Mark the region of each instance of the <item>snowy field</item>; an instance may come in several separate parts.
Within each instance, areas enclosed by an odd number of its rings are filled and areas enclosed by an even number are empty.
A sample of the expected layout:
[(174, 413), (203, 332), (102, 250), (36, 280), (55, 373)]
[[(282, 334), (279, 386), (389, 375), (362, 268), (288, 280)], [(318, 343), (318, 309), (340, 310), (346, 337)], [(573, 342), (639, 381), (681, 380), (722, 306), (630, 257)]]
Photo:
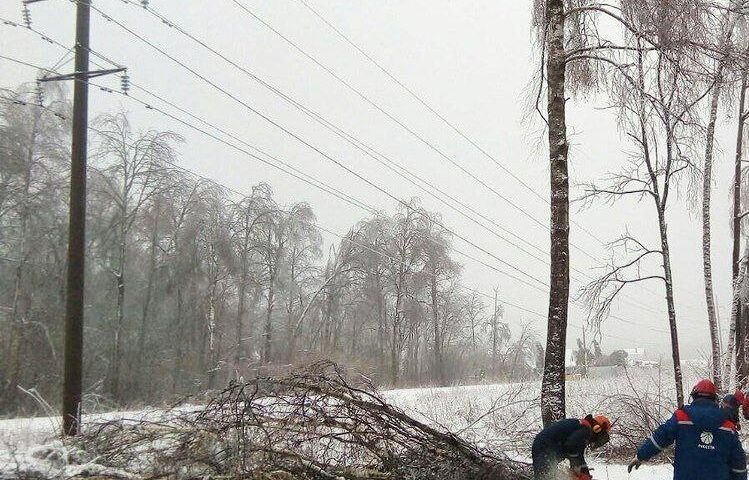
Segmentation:
[[(381, 393), (387, 400), (418, 419), (446, 428), (487, 449), (498, 449), (518, 458), (527, 458), (530, 440), (540, 425), (538, 400), (539, 394), (539, 382), (508, 384), (390, 390)], [(59, 418), (36, 417), (0, 421), (0, 471), (4, 471), (0, 478), (14, 478), (13, 473), (26, 468), (54, 473), (58, 478), (67, 478), (84, 473), (92, 474), (101, 473), (95, 465), (75, 465), (75, 452), (71, 452), (54, 436), (59, 429)], [(612, 412), (613, 400), (637, 390), (639, 396), (656, 402), (671, 397), (667, 384), (655, 371), (630, 372), (628, 376), (609, 379), (587, 379), (568, 382), (568, 416), (580, 416), (587, 413), (608, 413), (615, 419), (626, 412)], [(618, 480), (626, 478), (648, 480), (670, 479), (672, 474), (671, 465), (645, 465), (638, 471), (628, 476), (625, 465), (608, 463), (602, 458), (589, 458), (595, 469), (593, 478)], [(155, 419), (165, 414), (161, 410), (143, 410), (92, 415), (84, 416), (84, 423), (89, 425), (116, 419)], [(663, 417), (668, 416), (670, 407), (663, 409)]]

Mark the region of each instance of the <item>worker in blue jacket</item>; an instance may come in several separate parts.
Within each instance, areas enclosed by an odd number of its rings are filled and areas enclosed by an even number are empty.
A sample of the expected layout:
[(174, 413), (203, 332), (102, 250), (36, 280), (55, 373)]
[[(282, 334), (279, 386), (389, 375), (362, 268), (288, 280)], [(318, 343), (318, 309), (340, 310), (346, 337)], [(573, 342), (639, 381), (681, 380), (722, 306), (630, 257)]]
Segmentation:
[(710, 380), (700, 380), (691, 391), (692, 403), (679, 409), (646, 440), (638, 450), (635, 459), (630, 463), (628, 471), (639, 468), (642, 462), (651, 459), (667, 447), (675, 443), (673, 480), (747, 480), (746, 457), (733, 422), (717, 402), (717, 389)]
[(596, 448), (608, 442), (612, 424), (607, 417), (600, 415), (596, 416), (588, 415), (584, 419), (573, 418), (563, 419), (548, 426), (536, 435), (532, 447), (532, 456), (534, 475), (534, 480), (549, 480), (557, 478), (558, 464), (565, 459), (569, 460), (572, 475), (575, 480), (592, 480), (589, 469), (585, 462), (584, 454), (587, 447)]

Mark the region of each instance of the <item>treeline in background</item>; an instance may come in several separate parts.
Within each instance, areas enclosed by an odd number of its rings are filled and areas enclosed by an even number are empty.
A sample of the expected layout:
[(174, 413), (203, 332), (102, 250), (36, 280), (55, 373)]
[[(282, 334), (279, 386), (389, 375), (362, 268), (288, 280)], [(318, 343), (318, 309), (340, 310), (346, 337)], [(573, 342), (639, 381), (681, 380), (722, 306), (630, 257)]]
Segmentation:
[[(180, 167), (181, 136), (169, 131), (138, 131), (129, 123), (127, 112), (99, 116), (92, 124), (89, 149), (85, 358), (85, 407), (87, 411), (124, 405), (152, 404), (219, 387), (229, 380), (326, 357), (361, 370), (380, 386), (439, 385), (494, 380), (518, 380), (534, 376), (543, 362), (543, 349), (528, 323), (512, 336), (497, 288), (495, 298), (469, 290), (462, 283), (462, 266), (455, 260), (451, 240), (438, 214), (423, 209), (416, 200), (392, 214), (374, 213), (356, 224), (332, 245), (325, 244), (312, 207), (306, 203), (278, 204), (269, 185), (248, 177), (245, 195), (233, 192)], [(41, 398), (54, 404), (61, 393), (64, 304), (67, 237), (70, 105), (64, 89), (46, 89), (43, 106), (29, 84), (12, 89), (2, 89), (0, 103), (0, 382), (0, 415), (38, 413)]]

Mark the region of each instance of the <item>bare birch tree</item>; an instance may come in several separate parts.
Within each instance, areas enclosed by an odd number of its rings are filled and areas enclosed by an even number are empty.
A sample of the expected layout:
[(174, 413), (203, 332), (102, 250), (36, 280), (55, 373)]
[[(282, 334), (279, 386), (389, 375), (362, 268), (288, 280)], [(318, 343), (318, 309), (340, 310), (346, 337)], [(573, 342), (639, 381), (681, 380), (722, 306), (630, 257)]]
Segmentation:
[(565, 416), (565, 358), (569, 291), (569, 204), (568, 147), (565, 103), (566, 45), (565, 30), (566, 2), (562, 0), (545, 0), (542, 7), (537, 4), (537, 26), (543, 32), (542, 39), (545, 62), (548, 137), (550, 177), (550, 284), (545, 362), (541, 393), (541, 407), (544, 426)]
[[(697, 145), (692, 140), (702, 134), (696, 112), (696, 106), (707, 94), (710, 88), (695, 92), (693, 85), (700, 82), (695, 73), (673, 58), (680, 53), (670, 48), (683, 33), (685, 19), (690, 13), (679, 6), (662, 4), (653, 12), (631, 14), (631, 23), (636, 26), (636, 31), (655, 31), (659, 35), (649, 40), (639, 35), (635, 35), (626, 51), (620, 55), (613, 78), (611, 102), (619, 110), (619, 123), (624, 133), (635, 145), (627, 166), (620, 173), (612, 173), (602, 185), (588, 184), (582, 200), (601, 199), (612, 202), (624, 198), (652, 201), (652, 211), (658, 225), (659, 247), (654, 247), (628, 233), (611, 245), (621, 247), (633, 256), (620, 265), (612, 262), (607, 273), (584, 288), (583, 295), (590, 304), (593, 320), (599, 324), (608, 313), (613, 300), (628, 285), (653, 280), (661, 281), (664, 286), (678, 404), (683, 404), (683, 391), (667, 221), (667, 210), (680, 180), (696, 170), (694, 162)], [(648, 273), (646, 261), (652, 256), (658, 256), (661, 273)]]
[[(565, 358), (570, 287), (569, 230), (569, 182), (568, 161), (569, 145), (567, 135), (566, 106), (567, 96), (584, 90), (596, 84), (598, 68), (596, 63), (588, 53), (607, 47), (603, 42), (596, 42), (595, 13), (600, 9), (599, 4), (586, 0), (535, 0), (534, 25), (537, 31), (542, 53), (541, 83), (535, 107), (543, 117), (547, 127), (550, 171), (550, 284), (545, 358), (541, 397), (541, 407), (544, 424), (563, 418), (565, 413)], [(546, 114), (541, 113), (539, 105), (544, 88), (546, 93)]]
[[(722, 362), (718, 324), (713, 287), (711, 251), (711, 199), (715, 133), (720, 96), (728, 82), (730, 87), (730, 71), (734, 65), (744, 63), (740, 58), (736, 63), (736, 44), (734, 39), (738, 30), (744, 22), (744, 15), (742, 11), (746, 4), (745, 0), (729, 0), (726, 10), (713, 7), (721, 12), (707, 18), (717, 18), (717, 32), (713, 47), (706, 50), (705, 63), (714, 63), (714, 69), (707, 75), (712, 85), (706, 135), (706, 150), (703, 168), (703, 191), (702, 200), (703, 250), (702, 249), (706, 305), (711, 338), (712, 362), (712, 376), (715, 383), (720, 387), (722, 378), (721, 372)], [(742, 85), (739, 97), (739, 129), (743, 130), (742, 119), (745, 87)], [(726, 370), (730, 369), (730, 359), (733, 354), (732, 347), (727, 354), (729, 364)], [(734, 191), (734, 195), (740, 195), (740, 191)], [(736, 278), (736, 266), (732, 278)], [(740, 247), (734, 246), (735, 251)], [(736, 320), (732, 317), (732, 323)], [(734, 216), (739, 214), (734, 212)]]

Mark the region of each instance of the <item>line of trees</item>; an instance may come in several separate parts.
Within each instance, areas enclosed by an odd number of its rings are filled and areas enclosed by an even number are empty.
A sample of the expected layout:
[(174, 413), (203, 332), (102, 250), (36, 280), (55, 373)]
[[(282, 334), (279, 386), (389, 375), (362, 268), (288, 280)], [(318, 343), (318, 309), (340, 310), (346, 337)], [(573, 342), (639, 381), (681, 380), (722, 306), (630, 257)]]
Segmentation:
[[(631, 146), (623, 165), (600, 181), (586, 185), (581, 201), (611, 203), (625, 199), (648, 203), (659, 228), (656, 242), (626, 232), (609, 245), (613, 257), (604, 274), (584, 288), (579, 296), (589, 304), (591, 322), (599, 326), (605, 320), (615, 299), (624, 291), (644, 282), (659, 282), (663, 289), (671, 340), (677, 403), (684, 403), (676, 309), (673, 290), (668, 215), (673, 206), (688, 208), (700, 207), (703, 231), (702, 250), (706, 320), (710, 328), (712, 350), (711, 369), (714, 382), (745, 385), (749, 372), (747, 349), (749, 326), (746, 303), (746, 266), (740, 258), (745, 172), (742, 163), (746, 111), (747, 67), (749, 63), (749, 37), (746, 32), (749, 3), (744, 0), (621, 0), (603, 3), (586, 0), (539, 0), (535, 2), (534, 21), (544, 62), (537, 104), (539, 113), (543, 90), (547, 93), (547, 109), (544, 119), (548, 128), (551, 172), (551, 291), (542, 408), (545, 423), (564, 416), (563, 363), (566, 338), (566, 309), (569, 293), (569, 200), (565, 106), (567, 95), (584, 93), (615, 113), (620, 131)], [(716, 127), (721, 104), (729, 112), (737, 112), (735, 163), (733, 221), (733, 304), (727, 349), (722, 351), (716, 310), (711, 257), (711, 200)], [(677, 205), (678, 191), (687, 192)]]
[[(134, 131), (125, 113), (101, 116), (92, 127), (93, 144), (90, 152), (85, 343), (85, 392), (87, 401), (108, 404), (150, 403), (219, 386), (231, 378), (303, 362), (322, 355), (359, 368), (381, 385), (444, 384), (485, 379), (523, 379), (535, 374), (543, 351), (529, 326), (512, 336), (498, 290), (492, 300), (462, 287), (462, 266), (453, 259), (451, 239), (437, 214), (423, 209), (416, 200), (391, 215), (377, 214), (358, 222), (342, 239), (326, 247), (309, 204), (279, 205), (269, 185), (257, 183), (242, 197), (178, 167), (181, 137), (170, 131)], [(60, 385), (66, 239), (69, 103), (63, 90), (47, 89), (42, 107), (26, 85), (16, 90), (4, 90), (0, 104), (0, 261), (0, 414), (30, 412), (36, 407), (31, 397), (58, 398)]]

